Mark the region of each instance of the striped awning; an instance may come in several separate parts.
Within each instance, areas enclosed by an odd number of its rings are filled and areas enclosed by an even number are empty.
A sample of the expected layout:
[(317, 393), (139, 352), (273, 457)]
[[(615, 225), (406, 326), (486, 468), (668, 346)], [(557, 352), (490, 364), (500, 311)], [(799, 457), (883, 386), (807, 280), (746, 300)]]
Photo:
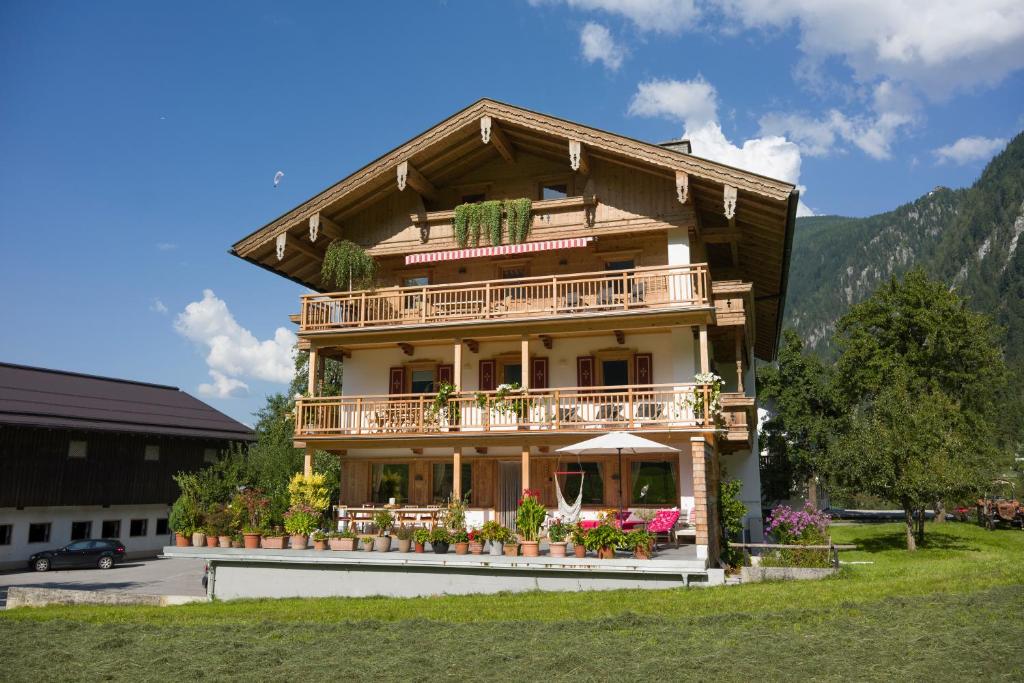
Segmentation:
[(411, 254), (405, 257), (405, 265), (452, 260), (520, 254), (551, 250), (560, 250), (583, 247), (587, 246), (593, 239), (592, 237), (577, 237), (564, 239), (522, 243), (516, 244), (470, 248), (442, 251)]

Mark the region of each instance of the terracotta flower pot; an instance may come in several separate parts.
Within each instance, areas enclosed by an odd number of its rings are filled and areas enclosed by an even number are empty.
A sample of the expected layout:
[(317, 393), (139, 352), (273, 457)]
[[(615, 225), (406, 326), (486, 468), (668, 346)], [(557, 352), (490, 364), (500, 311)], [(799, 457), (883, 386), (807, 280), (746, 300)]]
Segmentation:
[(210, 535), (206, 537), (206, 547), (210, 548), (214, 548), (218, 547), (219, 540), (218, 536)]
[(308, 536), (303, 534), (294, 534), (290, 536), (290, 545), (293, 550), (305, 550), (308, 544)]
[(191, 546), (191, 538), (183, 535), (179, 533), (175, 533), (175, 543), (176, 547), (187, 547)]
[(518, 556), (518, 552), (519, 546), (517, 543), (509, 543), (503, 545), (504, 555), (512, 557)]
[(599, 548), (597, 552), (599, 559), (615, 559), (615, 548), (610, 546), (608, 547)]
[(327, 540), (314, 540), (314, 550), (319, 551), (326, 551), (328, 547)]
[(331, 538), (328, 542), (330, 550), (335, 551), (355, 551), (356, 539), (352, 538)]
[(262, 547), (265, 549), (284, 549), (286, 540), (284, 536), (269, 537), (265, 536), (262, 539)]
[(414, 545), (414, 552), (419, 553), (424, 553), (425, 551), (425, 544), (420, 542), (415, 542)]
[(389, 552), (391, 547), (391, 536), (378, 536), (374, 538), (373, 545), (373, 550), (377, 552)]
[(261, 547), (261, 535), (258, 533), (244, 533), (243, 536), (244, 541), (243, 542), (244, 548), (249, 549), (256, 549)]
[(410, 552), (412, 544), (412, 539), (398, 539), (397, 544), (398, 548), (398, 552), (405, 553)]
[(566, 549), (567, 543), (563, 542), (553, 542), (549, 544), (549, 555), (552, 557), (566, 557)]
[(202, 547), (206, 545), (206, 537), (205, 533), (201, 532), (194, 532), (192, 535), (192, 545), (196, 547)]
[(573, 549), (574, 547), (574, 554), (576, 558), (582, 558), (586, 557), (587, 552), (585, 546), (581, 544), (574, 544)]
[(224, 548), (230, 548), (231, 546), (232, 540), (230, 535), (222, 535), (217, 537), (219, 547)]
[(455, 551), (457, 555), (464, 555), (468, 553), (469, 547), (469, 542), (457, 542), (453, 545), (455, 546)]
[(483, 550), (483, 544), (479, 542), (470, 542), (469, 545), (469, 550), (471, 554), (478, 555), (482, 554)]
[(634, 558), (637, 559), (649, 560), (651, 556), (650, 548), (642, 546), (639, 546), (634, 549)]
[(232, 548), (243, 548), (244, 546), (243, 542), (234, 540), (232, 540), (230, 546)]
[(521, 541), (522, 551), (522, 555), (525, 557), (537, 557), (540, 555), (539, 546), (539, 542), (535, 541)]
[(360, 542), (360, 548), (362, 551), (369, 552), (373, 551), (374, 545), (372, 541), (367, 543)]

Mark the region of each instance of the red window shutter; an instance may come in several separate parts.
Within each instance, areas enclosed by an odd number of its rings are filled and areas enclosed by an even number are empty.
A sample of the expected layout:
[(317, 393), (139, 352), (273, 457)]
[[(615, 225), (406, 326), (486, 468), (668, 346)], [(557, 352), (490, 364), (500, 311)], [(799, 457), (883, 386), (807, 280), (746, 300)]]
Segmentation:
[(438, 386), (445, 383), (454, 384), (454, 376), (453, 365), (448, 364), (438, 366), (437, 374)]
[(496, 389), (496, 366), (494, 360), (481, 360), (479, 363), (479, 388), (483, 391), (489, 391)]
[(548, 357), (537, 357), (530, 360), (531, 371), (530, 376), (530, 389), (544, 389), (548, 388)]
[(577, 386), (582, 387), (587, 387), (594, 386), (595, 382), (595, 360), (593, 356), (579, 356), (577, 359)]
[(389, 394), (400, 394), (405, 393), (405, 368), (401, 366), (390, 368), (389, 375)]
[(648, 353), (639, 353), (634, 355), (634, 383), (637, 385), (649, 385), (653, 384), (653, 377), (652, 354)]

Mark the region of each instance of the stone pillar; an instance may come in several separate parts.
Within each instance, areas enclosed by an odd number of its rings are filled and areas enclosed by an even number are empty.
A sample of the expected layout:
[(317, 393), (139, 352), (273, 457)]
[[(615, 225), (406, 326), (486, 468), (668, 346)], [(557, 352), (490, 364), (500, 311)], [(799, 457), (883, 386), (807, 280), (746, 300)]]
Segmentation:
[[(712, 449), (704, 437), (694, 437), (690, 440), (693, 475), (694, 515), (694, 521), (696, 529), (696, 542), (698, 557), (704, 559), (718, 559), (712, 552), (709, 534), (711, 528), (711, 504), (709, 494), (709, 471), (713, 466), (711, 455)], [(714, 503), (717, 507), (717, 497)]]
[(455, 447), (453, 450), (453, 481), (452, 498), (460, 501), (462, 496), (461, 491), (461, 459), (462, 451), (461, 447)]

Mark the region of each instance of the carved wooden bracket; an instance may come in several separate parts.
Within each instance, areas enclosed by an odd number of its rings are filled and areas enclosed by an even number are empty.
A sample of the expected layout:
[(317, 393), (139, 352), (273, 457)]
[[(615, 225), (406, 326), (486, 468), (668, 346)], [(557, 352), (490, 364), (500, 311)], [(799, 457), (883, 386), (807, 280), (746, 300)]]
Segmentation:
[(689, 176), (686, 172), (677, 170), (675, 173), (677, 196), (678, 200), (681, 204), (685, 204), (688, 199)]
[(276, 256), (278, 261), (283, 260), (285, 254), (287, 235), (286, 231), (277, 236), (275, 245), (276, 251)]
[(737, 201), (737, 188), (733, 186), (725, 185), (723, 190), (724, 206), (724, 214), (726, 218), (731, 220), (734, 218)]
[(553, 340), (551, 336), (547, 335), (540, 335), (539, 338), (543, 345), (545, 349), (552, 349), (553, 345)]
[(483, 447), (477, 446), (475, 449), (476, 453), (480, 455), (486, 455), (488, 451), (487, 447)]
[(423, 453), (423, 449), (421, 448), (413, 448), (412, 447), (411, 452), (416, 455), (422, 455)]
[(481, 136), (483, 144), (488, 144), (491, 138), (492, 120), (490, 116), (484, 116), (480, 118)]
[(479, 345), (478, 341), (471, 339), (467, 339), (463, 341), (467, 347), (470, 351), (474, 353), (478, 353), (479, 349)]
[(569, 152), (570, 166), (573, 171), (577, 171), (585, 175), (589, 174), (589, 160), (587, 156), (586, 151), (581, 141), (577, 140), (569, 140)]
[(397, 176), (397, 184), (399, 191), (404, 191), (406, 186), (408, 173), (408, 161), (403, 161), (396, 166)]
[(414, 352), (414, 348), (410, 343), (399, 342), (398, 345), (405, 355), (412, 356)]
[(624, 332), (621, 330), (615, 330), (614, 333), (617, 343), (621, 345), (625, 342)]

